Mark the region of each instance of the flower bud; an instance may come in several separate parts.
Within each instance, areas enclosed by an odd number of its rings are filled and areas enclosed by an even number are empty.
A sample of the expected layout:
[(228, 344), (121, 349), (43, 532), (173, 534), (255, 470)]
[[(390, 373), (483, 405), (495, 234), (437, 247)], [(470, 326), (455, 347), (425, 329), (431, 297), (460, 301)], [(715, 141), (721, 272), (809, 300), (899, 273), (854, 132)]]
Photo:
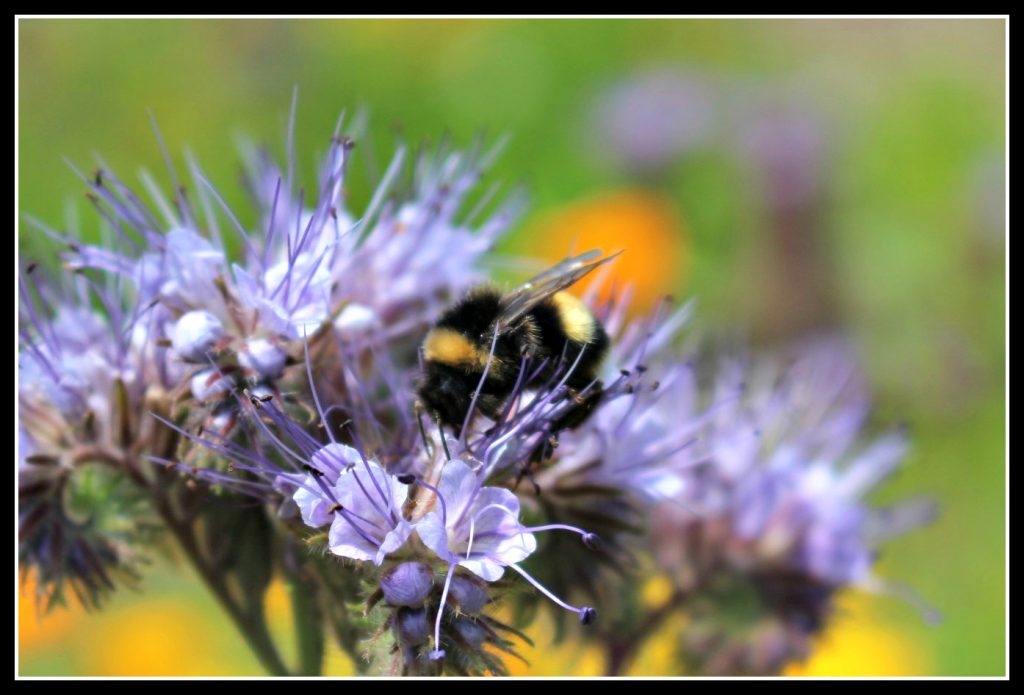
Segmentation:
[(287, 356), (284, 350), (269, 340), (261, 339), (248, 340), (246, 348), (237, 355), (241, 366), (256, 372), (263, 378), (274, 379), (280, 376), (283, 371)]
[(473, 649), (479, 649), (488, 636), (488, 632), (474, 620), (466, 618), (460, 618), (455, 621), (455, 628), (461, 638)]
[(200, 363), (206, 361), (206, 355), (223, 335), (223, 328), (221, 322), (209, 312), (199, 310), (186, 313), (178, 320), (173, 329), (172, 336), (172, 346), (182, 359), (189, 362)]
[(449, 591), (452, 598), (457, 604), (463, 613), (479, 613), (487, 603), (489, 599), (488, 593), (482, 583), (468, 576), (458, 575), (453, 577)]
[(386, 600), (390, 605), (399, 606), (417, 607), (422, 605), (433, 589), (433, 575), (429, 567), (423, 563), (414, 561), (399, 564), (387, 571), (382, 578), (380, 586)]
[(426, 609), (421, 607), (416, 609), (406, 608), (400, 608), (395, 614), (393, 621), (393, 627), (397, 640), (408, 646), (417, 646), (428, 641), (430, 637), (431, 631)]
[(356, 334), (366, 331), (378, 325), (379, 320), (375, 311), (370, 307), (360, 304), (348, 304), (334, 321), (334, 327), (341, 335)]
[(200, 372), (193, 377), (190, 383), (190, 388), (194, 399), (199, 402), (202, 402), (212, 398), (230, 392), (232, 388), (232, 381), (219, 371), (212, 369), (208, 369)]

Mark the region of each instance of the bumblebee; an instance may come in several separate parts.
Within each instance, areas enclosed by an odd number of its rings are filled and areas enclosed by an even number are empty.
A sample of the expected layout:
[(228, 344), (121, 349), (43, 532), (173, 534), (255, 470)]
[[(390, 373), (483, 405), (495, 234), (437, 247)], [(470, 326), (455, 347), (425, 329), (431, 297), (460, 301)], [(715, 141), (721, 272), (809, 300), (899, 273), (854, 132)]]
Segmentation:
[[(476, 394), (476, 408), (490, 419), (498, 419), (521, 378), (521, 372), (528, 363), (536, 383), (554, 385), (562, 378), (578, 405), (555, 428), (575, 427), (588, 415), (600, 398), (601, 385), (596, 376), (610, 344), (606, 331), (583, 302), (564, 291), (615, 255), (595, 261), (602, 252), (595, 250), (566, 259), (506, 294), (491, 286), (477, 287), (443, 313), (424, 339), (421, 350), (423, 371), (418, 390), (420, 405), (441, 425), (450, 425), (459, 436)], [(587, 398), (578, 396), (589, 386)]]

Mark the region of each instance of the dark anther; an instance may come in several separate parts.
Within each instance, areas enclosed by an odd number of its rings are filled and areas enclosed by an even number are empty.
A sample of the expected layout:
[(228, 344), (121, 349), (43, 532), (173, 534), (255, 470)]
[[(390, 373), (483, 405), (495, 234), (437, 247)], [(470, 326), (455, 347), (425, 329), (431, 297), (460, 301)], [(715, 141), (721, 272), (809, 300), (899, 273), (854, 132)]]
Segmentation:
[(397, 480), (402, 484), (406, 485), (410, 485), (414, 483), (416, 479), (415, 475), (411, 474), (403, 474), (397, 476)]
[(630, 394), (634, 393), (635, 390), (633, 385), (631, 384), (626, 386), (626, 394)]
[(26, 274), (30, 274), (34, 272), (38, 266), (38, 263), (34, 262), (33, 262), (28, 265), (26, 270)]
[(660, 386), (660, 381), (656, 381), (651, 384), (651, 389), (653, 390), (657, 390)]
[(600, 537), (593, 533), (585, 533), (582, 538), (583, 543), (588, 549), (596, 551), (601, 547), (602, 543)]
[(339, 504), (336, 503), (329, 508), (328, 513), (334, 513), (339, 512), (344, 510), (344, 509), (343, 505)]
[(324, 473), (310, 465), (303, 465), (303, 469), (310, 473), (315, 477), (320, 477), (324, 476)]
[(637, 365), (636, 368), (637, 372), (642, 374), (646, 372), (648, 370), (647, 366), (643, 365)]
[(103, 186), (103, 173), (102, 169), (96, 169), (94, 176), (94, 181), (96, 186)]
[(592, 624), (596, 619), (596, 610), (591, 607), (584, 607), (580, 610), (579, 617), (581, 624), (586, 625)]
[(627, 377), (631, 376), (631, 372), (629, 370), (623, 369), (621, 371), (620, 369), (620, 373), (623, 377)]

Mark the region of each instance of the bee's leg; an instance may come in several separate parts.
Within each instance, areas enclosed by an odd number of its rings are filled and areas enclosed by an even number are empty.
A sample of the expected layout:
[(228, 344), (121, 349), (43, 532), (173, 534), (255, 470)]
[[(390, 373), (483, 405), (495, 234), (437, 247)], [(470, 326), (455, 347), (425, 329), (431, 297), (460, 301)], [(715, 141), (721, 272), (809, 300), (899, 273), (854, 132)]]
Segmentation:
[(440, 417), (436, 417), (435, 420), (439, 430), (439, 433), (442, 445), (445, 455), (446, 461), (451, 461), (451, 457), (450, 452), (448, 448), (445, 434), (443, 426)]
[(435, 451), (433, 443), (428, 437), (424, 427), (422, 417), (424, 408), (420, 402), (417, 402), (414, 407), (416, 417), (421, 437), (428, 459), (433, 460)]
[(541, 494), (541, 488), (534, 477), (532, 469), (532, 464), (528, 462), (520, 469), (512, 488), (514, 492), (525, 477), (527, 478), (533, 486), (535, 494), (538, 498)]
[(533, 452), (525, 464), (520, 468), (515, 482), (513, 488), (514, 491), (524, 478), (528, 478), (535, 490), (535, 494), (539, 496), (541, 493), (541, 488), (533, 476), (533, 468), (535, 463), (539, 467), (543, 462), (552, 456), (554, 450), (558, 445), (558, 441), (557, 434), (552, 434)]

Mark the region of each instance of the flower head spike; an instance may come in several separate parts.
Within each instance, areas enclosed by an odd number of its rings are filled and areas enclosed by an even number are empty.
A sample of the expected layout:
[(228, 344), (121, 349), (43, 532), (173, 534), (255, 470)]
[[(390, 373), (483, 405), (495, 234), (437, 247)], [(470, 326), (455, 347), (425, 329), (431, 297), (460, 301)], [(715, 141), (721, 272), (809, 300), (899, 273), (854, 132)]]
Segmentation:
[[(60, 286), (37, 283), (30, 266), (22, 282), (19, 405), (19, 556), (51, 603), (69, 586), (91, 604), (135, 565), (137, 532), (149, 528), (144, 501), (159, 513), (236, 620), (255, 630), (265, 592), (276, 572), (295, 584), (296, 624), (309, 631), (330, 629), (361, 666), (398, 675), (505, 674), (500, 653), (517, 656), (511, 635), (530, 640), (495, 617), (494, 604), (508, 597), (525, 608), (550, 601), (584, 625), (609, 621), (594, 637), (610, 641), (628, 631), (635, 581), (621, 578), (648, 567), (645, 528), (661, 564), (691, 613), (681, 655), (702, 673), (770, 673), (805, 652), (808, 639), (826, 622), (834, 593), (845, 586), (890, 589), (872, 571), (877, 543), (926, 519), (927, 504), (875, 511), (863, 499), (895, 467), (905, 451), (902, 432), (860, 445), (867, 401), (844, 352), (833, 344), (814, 349), (780, 372), (731, 363), (707, 394), (702, 364), (671, 347), (690, 315), (689, 305), (626, 323), (628, 290), (592, 307), (597, 285), (582, 300), (571, 294), (580, 278), (613, 258), (592, 250), (569, 258), (507, 293), (486, 284), (485, 257), (519, 209), (517, 195), (498, 205), (472, 191), (495, 153), (446, 147), (413, 158), (400, 145), (361, 211), (347, 197), (354, 142), (338, 123), (312, 184), (298, 180), (292, 111), (286, 163), (250, 149), (246, 175), (256, 214), (238, 214), (190, 157), (186, 181), (169, 165), (174, 195), (164, 198), (152, 177), (143, 176), (152, 208), (105, 168), (82, 178), (110, 233), (102, 246), (84, 245), (38, 222), (44, 233), (66, 244), (61, 257), (72, 272)], [(656, 134), (677, 150), (693, 147), (707, 132), (699, 107), (691, 123)], [(300, 634), (302, 668), (315, 671), (322, 635)], [(267, 638), (249, 641), (272, 673), (288, 672)], [(687, 103), (699, 106), (706, 97), (697, 82), (671, 82)], [(431, 385), (430, 366), (447, 369), (447, 389)], [(664, 164), (651, 151), (634, 158), (638, 167)]]
[[(887, 434), (865, 446), (859, 442), (867, 410), (864, 388), (848, 348), (836, 340), (825, 340), (805, 346), (784, 372), (767, 362), (752, 370), (741, 370), (734, 364), (719, 385), (720, 406), (716, 408), (701, 443), (702, 462), (690, 470), (678, 495), (661, 505), (655, 516), (655, 549), (663, 566), (671, 572), (693, 608), (694, 624), (684, 637), (683, 657), (703, 673), (777, 673), (787, 662), (806, 656), (810, 638), (822, 628), (829, 616), (833, 593), (847, 586), (910, 595), (907, 590), (884, 583), (872, 571), (879, 541), (930, 520), (932, 505), (917, 500), (891, 510), (873, 509), (864, 502), (864, 494), (890, 474), (906, 453), (904, 433)], [(752, 607), (738, 622), (729, 623), (728, 603)], [(742, 396), (735, 397), (743, 380)]]
[[(137, 414), (147, 396), (143, 375), (150, 373), (143, 356), (132, 352), (129, 337), (143, 312), (124, 308), (117, 288), (102, 288), (81, 277), (71, 277), (62, 289), (38, 279), (41, 272), (32, 266), (22, 278), (23, 322), (19, 360), (19, 404), (18, 473), (19, 495), (19, 555), (24, 572), (36, 572), (41, 603), (47, 607), (65, 600), (64, 589), (69, 586), (84, 605), (96, 605), (115, 584), (115, 578), (132, 583), (138, 578), (139, 542), (153, 535), (142, 498), (125, 483), (125, 476), (138, 474), (132, 470), (130, 452), (150, 440), (153, 424), (140, 421)], [(93, 299), (104, 309), (93, 308)]]

